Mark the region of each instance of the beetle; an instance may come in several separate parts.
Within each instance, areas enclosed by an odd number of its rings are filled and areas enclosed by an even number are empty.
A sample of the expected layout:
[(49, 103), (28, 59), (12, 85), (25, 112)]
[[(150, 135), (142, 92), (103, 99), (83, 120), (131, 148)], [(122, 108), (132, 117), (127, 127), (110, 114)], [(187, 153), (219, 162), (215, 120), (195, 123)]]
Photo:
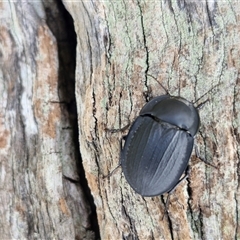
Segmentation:
[[(199, 129), (200, 123), (200, 119), (198, 109), (209, 100), (208, 99), (197, 107), (192, 103), (180, 96), (171, 96), (165, 88), (160, 84), (166, 92), (166, 94), (154, 98), (147, 103), (141, 110), (139, 115), (133, 123), (125, 139), (124, 147), (121, 149), (120, 158), (120, 164), (125, 177), (130, 186), (139, 194), (144, 197), (152, 197), (166, 193), (170, 194), (182, 180), (188, 176), (188, 166), (194, 144), (194, 138)], [(168, 205), (169, 194), (165, 205)], [(185, 171), (185, 177), (181, 177)], [(207, 94), (206, 92), (201, 98)]]
[(200, 119), (198, 111), (192, 103), (181, 97), (176, 97), (169, 95), (163, 95), (154, 98), (145, 105), (131, 127), (128, 134), (125, 139), (125, 143), (121, 152), (120, 161), (125, 178), (132, 188), (139, 194), (146, 197), (161, 195), (169, 192), (176, 187), (180, 180), (180, 178), (187, 168), (194, 144), (194, 138), (200, 126)]

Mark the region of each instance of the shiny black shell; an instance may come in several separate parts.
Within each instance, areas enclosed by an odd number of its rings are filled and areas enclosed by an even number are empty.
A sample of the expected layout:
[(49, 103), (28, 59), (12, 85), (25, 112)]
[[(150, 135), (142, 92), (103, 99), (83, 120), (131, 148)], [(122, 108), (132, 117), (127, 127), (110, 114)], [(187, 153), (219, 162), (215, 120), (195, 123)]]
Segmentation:
[(123, 172), (127, 181), (136, 192), (143, 196), (156, 196), (171, 191), (177, 184), (181, 176), (187, 168), (194, 144), (194, 137), (199, 128), (200, 120), (198, 112), (192, 103), (181, 97), (175, 97), (168, 95), (163, 95), (153, 99), (145, 105), (132, 125), (126, 138), (124, 146), (121, 152), (121, 164)]

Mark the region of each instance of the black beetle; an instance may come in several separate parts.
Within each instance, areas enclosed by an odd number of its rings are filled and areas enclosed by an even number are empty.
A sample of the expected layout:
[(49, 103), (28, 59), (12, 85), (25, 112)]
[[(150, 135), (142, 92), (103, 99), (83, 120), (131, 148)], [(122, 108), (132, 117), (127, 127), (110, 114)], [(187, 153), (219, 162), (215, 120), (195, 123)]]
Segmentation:
[(125, 143), (121, 153), (120, 162), (124, 174), (127, 181), (136, 192), (143, 196), (155, 196), (170, 192), (181, 181), (180, 178), (186, 169), (191, 155), (194, 143), (194, 138), (200, 126), (200, 119), (197, 108), (190, 102), (181, 97), (175, 97), (168, 94), (160, 96), (154, 98), (145, 105), (131, 127), (128, 134), (125, 139)]
[[(154, 98), (145, 105), (140, 112), (140, 114), (135, 120), (130, 129), (128, 134), (125, 138), (125, 143), (120, 155), (120, 164), (127, 181), (134, 190), (142, 196), (150, 197), (172, 192), (179, 183), (188, 176), (188, 165), (194, 144), (194, 137), (199, 130), (200, 120), (198, 109), (209, 100), (208, 99), (196, 107), (192, 103), (181, 97), (177, 96), (171, 96), (165, 88), (158, 82), (163, 87), (167, 94), (160, 96)], [(201, 97), (201, 98), (217, 86), (218, 84), (210, 90)], [(203, 161), (206, 161), (198, 156), (198, 152), (196, 151), (197, 156)], [(185, 177), (180, 178), (185, 171)], [(168, 196), (166, 204), (168, 204)], [(215, 166), (208, 163), (208, 165)]]

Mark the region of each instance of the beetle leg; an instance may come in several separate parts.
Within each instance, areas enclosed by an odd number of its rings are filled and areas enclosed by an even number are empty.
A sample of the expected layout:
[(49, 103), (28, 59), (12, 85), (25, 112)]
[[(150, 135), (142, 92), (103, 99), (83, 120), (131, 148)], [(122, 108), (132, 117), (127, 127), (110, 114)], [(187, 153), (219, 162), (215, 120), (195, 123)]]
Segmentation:
[[(122, 132), (128, 129), (130, 124), (130, 121), (127, 125), (122, 128), (118, 129), (111, 129), (105, 128), (105, 130), (110, 132), (113, 133), (120, 132), (120, 131)], [(121, 165), (121, 159), (119, 159), (119, 162), (117, 166), (108, 174), (104, 176), (103, 177), (103, 178), (107, 178), (112, 176)], [(125, 140), (127, 136), (126, 134), (125, 136), (123, 136), (120, 142), (120, 148), (122, 152), (122, 140)]]
[(203, 158), (200, 156), (198, 148), (196, 144), (194, 144), (195, 150), (196, 155), (198, 159), (199, 159), (207, 165), (215, 168), (218, 169), (218, 167), (208, 162)]
[(119, 129), (110, 129), (106, 127), (105, 126), (105, 130), (111, 132), (112, 133), (123, 132), (128, 129), (131, 123), (129, 119), (128, 120), (128, 124), (125, 126)]
[[(108, 174), (103, 177), (103, 178), (107, 178), (112, 176), (117, 170), (121, 165), (121, 156), (119, 159), (118, 165)], [(123, 136), (120, 142), (120, 150), (122, 151), (123, 148), (122, 147), (123, 143), (121, 142), (126, 139), (127, 135), (126, 135), (124, 136)]]
[(127, 124), (127, 125), (122, 128), (118, 129), (113, 129), (105, 128), (105, 130), (111, 132), (112, 133), (123, 132), (129, 128), (130, 123)]
[(121, 165), (120, 162), (110, 173), (104, 176), (103, 177), (103, 178), (107, 178), (112, 176), (118, 169)]
[(166, 199), (164, 214), (162, 220), (164, 219), (165, 214), (169, 213), (168, 212), (169, 200), (170, 196), (175, 190), (178, 185), (187, 178), (188, 178), (190, 170), (189, 166), (188, 165), (185, 171), (185, 174), (177, 183), (168, 193), (167, 200)]

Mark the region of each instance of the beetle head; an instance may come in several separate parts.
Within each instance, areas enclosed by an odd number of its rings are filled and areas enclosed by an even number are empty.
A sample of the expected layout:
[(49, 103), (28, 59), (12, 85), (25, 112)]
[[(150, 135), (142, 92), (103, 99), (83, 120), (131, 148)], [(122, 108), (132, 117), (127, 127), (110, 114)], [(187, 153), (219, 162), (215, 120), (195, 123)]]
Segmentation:
[(145, 105), (142, 109), (139, 115), (149, 115), (155, 118), (160, 120), (171, 124), (187, 131), (194, 137), (197, 132), (200, 125), (200, 118), (197, 110), (192, 103), (181, 97), (175, 97), (168, 95), (163, 95), (154, 98)]

